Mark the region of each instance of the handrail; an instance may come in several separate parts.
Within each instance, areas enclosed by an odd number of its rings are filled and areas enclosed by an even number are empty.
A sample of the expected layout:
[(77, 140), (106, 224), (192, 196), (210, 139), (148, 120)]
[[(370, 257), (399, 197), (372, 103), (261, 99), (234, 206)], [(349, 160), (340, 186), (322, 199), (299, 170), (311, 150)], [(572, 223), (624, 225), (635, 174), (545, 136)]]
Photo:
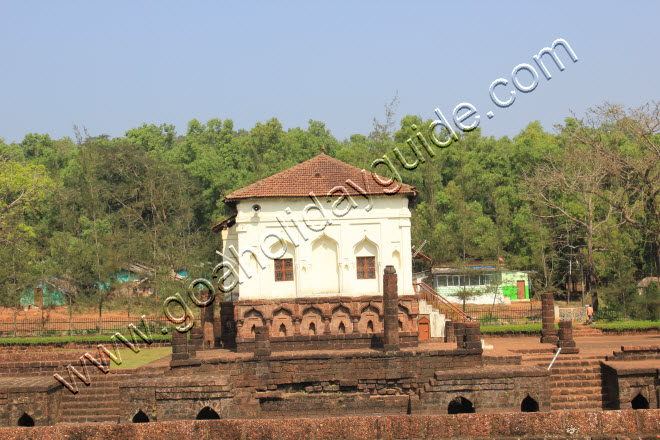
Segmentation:
[(455, 306), (451, 303), (445, 298), (424, 282), (417, 282), (413, 284), (418, 293), (420, 289), (425, 295), (424, 299), (430, 302), (430, 304), (439, 310), (441, 305), (447, 308), (454, 314), (456, 314), (460, 321), (464, 322), (472, 320), (464, 312)]

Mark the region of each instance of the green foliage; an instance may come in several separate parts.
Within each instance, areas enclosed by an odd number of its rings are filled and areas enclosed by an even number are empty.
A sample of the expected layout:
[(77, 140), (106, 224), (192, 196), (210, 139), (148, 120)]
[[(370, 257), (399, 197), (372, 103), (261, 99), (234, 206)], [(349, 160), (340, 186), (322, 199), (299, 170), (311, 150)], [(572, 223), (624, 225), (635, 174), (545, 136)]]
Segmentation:
[(655, 329), (660, 330), (660, 321), (656, 320), (657, 321), (627, 321), (605, 322), (596, 322), (592, 324), (592, 327), (606, 331), (620, 332), (629, 331), (642, 330), (646, 330)]
[(656, 321), (660, 321), (660, 290), (657, 282), (651, 282), (642, 295), (638, 295), (635, 299), (635, 306), (638, 310), (638, 315), (642, 318)]
[[(0, 304), (15, 308), (24, 290), (54, 276), (65, 280), (71, 287), (66, 296), (70, 311), (93, 304), (102, 312), (109, 302), (133, 314), (158, 310), (163, 298), (183, 287), (169, 277), (171, 270), (187, 269), (192, 276), (207, 276), (221, 238), (209, 228), (231, 212), (222, 201), (230, 192), (316, 156), (324, 146), (327, 154), (369, 171), (374, 160), (387, 154), (404, 182), (415, 186), (421, 193), (411, 206), (412, 244), (427, 242), (423, 252), (437, 261), (450, 261), (464, 266), (472, 260), (501, 261), (507, 268), (534, 271), (532, 291), (564, 291), (569, 275), (578, 283), (585, 278), (588, 290), (597, 291), (607, 308), (638, 319), (658, 319), (658, 299), (653, 290), (640, 298), (635, 291), (636, 280), (660, 271), (660, 228), (657, 144), (659, 135), (645, 133), (634, 121), (649, 121), (650, 112), (623, 112), (615, 107), (599, 114), (593, 129), (580, 120), (567, 119), (556, 135), (546, 132), (536, 120), (512, 139), (486, 137), (478, 130), (461, 134), (449, 148), (425, 147), (418, 137), (430, 140), (429, 121), (413, 114), (402, 117), (397, 127), (396, 98), (385, 106), (384, 120), (374, 120), (372, 131), (338, 141), (322, 121), (309, 120), (307, 126), (285, 129), (275, 117), (247, 129), (236, 129), (231, 119), (191, 120), (181, 136), (171, 124), (146, 124), (127, 130), (125, 137), (79, 135), (75, 143), (67, 138), (53, 140), (46, 134), (30, 133), (20, 143), (8, 144), (0, 141)], [(134, 262), (153, 268), (139, 286), (155, 293), (145, 300), (111, 280), (113, 275)], [(475, 293), (465, 288), (461, 294), (467, 299)], [(416, 271), (425, 268), (416, 260)]]
[(480, 328), (482, 334), (540, 334), (542, 326), (542, 324), (538, 323), (532, 323), (528, 324), (519, 324), (497, 325), (482, 325)]
[(481, 316), (477, 319), (480, 323), (485, 324), (485, 323), (498, 322), (500, 319), (498, 315), (494, 314), (492, 316), (489, 312), (489, 314)]

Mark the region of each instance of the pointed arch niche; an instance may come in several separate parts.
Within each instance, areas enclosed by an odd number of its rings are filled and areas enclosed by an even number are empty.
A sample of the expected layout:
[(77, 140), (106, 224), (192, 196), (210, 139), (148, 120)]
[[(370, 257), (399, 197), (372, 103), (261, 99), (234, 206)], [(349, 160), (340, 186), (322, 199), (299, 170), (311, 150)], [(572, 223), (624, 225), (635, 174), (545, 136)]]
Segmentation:
[[(379, 264), (380, 266), (378, 245), (365, 235), (354, 247), (354, 257), (353, 266), (355, 270), (351, 276), (355, 281), (356, 293), (360, 295), (370, 295), (379, 294), (380, 291), (379, 286), (380, 273)], [(374, 262), (374, 278), (358, 278), (358, 257), (372, 257)]]
[(314, 294), (319, 294), (332, 293), (336, 294), (340, 292), (339, 283), (339, 268), (338, 264), (339, 260), (338, 248), (338, 243), (324, 233), (315, 240), (312, 244), (312, 272), (311, 277)]

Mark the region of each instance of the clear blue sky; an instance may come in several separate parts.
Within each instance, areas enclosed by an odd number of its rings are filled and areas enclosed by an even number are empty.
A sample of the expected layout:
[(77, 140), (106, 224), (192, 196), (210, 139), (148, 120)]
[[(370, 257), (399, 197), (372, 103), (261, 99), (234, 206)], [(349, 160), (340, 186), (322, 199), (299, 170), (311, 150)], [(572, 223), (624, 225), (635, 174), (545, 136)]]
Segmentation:
[[(354, 133), (369, 134), (374, 117), (383, 118), (383, 104), (399, 92), (398, 118), (411, 113), (430, 119), (436, 106), (448, 115), (460, 101), (475, 104), (481, 116), (484, 135), (515, 135), (531, 121), (539, 120), (548, 131), (573, 111), (579, 113), (606, 100), (634, 107), (660, 96), (658, 41), (660, 37), (660, 2), (517, 2), (380, 2), (233, 2), (16, 2), (2, 1), (1, 5), (0, 136), (8, 142), (19, 141), (29, 132), (48, 133), (55, 138), (73, 135), (72, 124), (85, 125), (92, 135), (118, 136), (143, 123), (173, 123), (183, 135), (190, 119), (231, 118), (237, 128), (250, 129), (257, 122), (276, 116), (286, 128), (307, 126), (308, 119), (322, 120), (340, 141)], [(491, 103), (487, 90), (495, 78), (510, 78), (512, 69), (519, 63), (533, 63), (532, 56), (558, 38), (567, 39), (580, 59), (575, 65), (562, 53), (566, 68), (562, 73), (553, 68), (550, 82), (543, 78), (534, 92), (519, 95), (513, 106), (501, 110)], [(484, 114), (491, 110), (496, 114), (490, 121)]]

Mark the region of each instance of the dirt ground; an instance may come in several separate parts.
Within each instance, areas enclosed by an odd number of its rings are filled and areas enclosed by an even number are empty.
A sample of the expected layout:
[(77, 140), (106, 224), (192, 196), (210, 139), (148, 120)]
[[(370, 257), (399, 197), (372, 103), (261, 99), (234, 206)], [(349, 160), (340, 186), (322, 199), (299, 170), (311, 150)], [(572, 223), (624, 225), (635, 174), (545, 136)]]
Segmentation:
[[(44, 315), (48, 315), (50, 320), (68, 320), (69, 318), (68, 312), (66, 306), (59, 306), (61, 307), (50, 308), (46, 311), (44, 311)], [(40, 319), (42, 315), (41, 309), (33, 307), (27, 311), (20, 310), (17, 315), (17, 319)], [(13, 322), (14, 318), (14, 313), (12, 309), (3, 307), (0, 307), (0, 322)], [(83, 318), (88, 319), (94, 318), (98, 319), (98, 310), (94, 308), (90, 308), (89, 310), (81, 312), (74, 313), (74, 318)], [(126, 312), (109, 312), (103, 311), (103, 318), (112, 319), (126, 318)]]

